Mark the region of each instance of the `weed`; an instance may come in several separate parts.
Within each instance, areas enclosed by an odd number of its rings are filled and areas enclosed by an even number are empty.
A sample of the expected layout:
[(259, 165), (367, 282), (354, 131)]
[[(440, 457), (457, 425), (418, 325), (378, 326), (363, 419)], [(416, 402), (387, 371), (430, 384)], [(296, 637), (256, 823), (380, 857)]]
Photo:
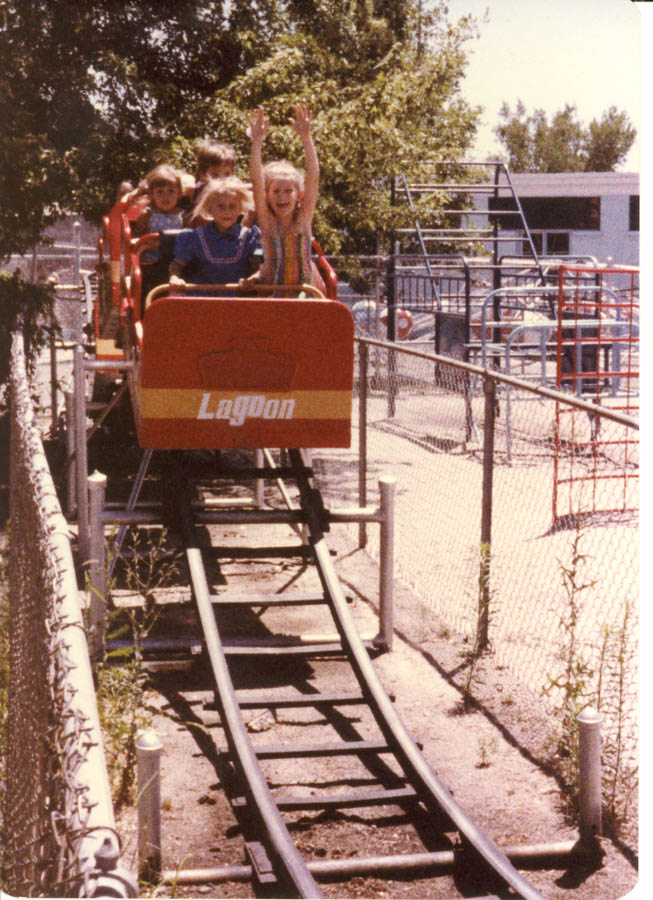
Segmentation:
[(117, 809), (132, 802), (137, 757), (136, 744), (139, 731), (151, 725), (151, 714), (145, 703), (147, 676), (143, 661), (144, 642), (159, 616), (153, 596), (155, 590), (164, 586), (177, 573), (180, 554), (164, 554), (165, 531), (161, 531), (157, 540), (150, 539), (143, 551), (143, 534), (137, 533), (132, 536), (130, 552), (125, 561), (125, 580), (130, 590), (143, 596), (142, 606), (110, 610), (107, 614), (109, 639), (129, 638), (124, 647), (108, 652), (96, 669), (98, 710), (104, 737), (105, 751), (114, 804)]
[(581, 640), (579, 633), (579, 622), (582, 610), (584, 592), (595, 587), (596, 582), (592, 580), (583, 581), (583, 572), (587, 558), (581, 551), (582, 533), (578, 524), (571, 547), (571, 559), (568, 564), (558, 560), (566, 601), (559, 620), (559, 630), (563, 633), (559, 656), (563, 670), (555, 676), (547, 675), (548, 683), (544, 689), (544, 693), (559, 692), (560, 728), (557, 751), (562, 763), (562, 775), (575, 794), (577, 789), (578, 735), (578, 715), (592, 700), (590, 686), (595, 672), (586, 655), (588, 649)]
[(473, 688), (478, 671), (478, 664), (481, 657), (490, 648), (489, 631), (491, 622), (496, 614), (496, 597), (490, 586), (490, 544), (482, 543), (480, 549), (480, 557), (476, 612), (476, 622), (472, 648), (464, 655), (468, 664), (465, 681), (463, 688), (463, 711), (468, 712), (471, 705)]
[(587, 558), (581, 551), (582, 532), (578, 520), (571, 548), (571, 559), (568, 565), (558, 561), (567, 598), (559, 623), (563, 638), (559, 657), (562, 663), (562, 671), (554, 677), (550, 676), (544, 693), (557, 692), (559, 697), (560, 729), (556, 750), (562, 763), (562, 774), (574, 798), (577, 794), (578, 742), (578, 714), (589, 705), (595, 706), (603, 718), (602, 777), (604, 811), (615, 826), (626, 816), (632, 797), (638, 786), (638, 769), (634, 748), (632, 710), (635, 706), (632, 691), (633, 671), (636, 671), (634, 605), (631, 600), (625, 602), (621, 623), (617, 625), (602, 624), (597, 642), (593, 643), (580, 641), (579, 624), (585, 592), (596, 588), (596, 581), (584, 577), (583, 572)]
[(607, 736), (603, 741), (602, 756), (602, 780), (606, 811), (615, 825), (627, 815), (631, 799), (638, 786), (638, 768), (635, 755), (631, 721), (628, 717), (628, 712), (634, 705), (629, 689), (632, 682), (632, 672), (636, 669), (633, 602), (625, 602), (622, 620), (619, 626), (603, 625), (600, 648), (597, 691), (595, 704), (604, 719), (609, 721), (610, 727), (604, 730)]
[(489, 738), (481, 737), (478, 742), (479, 756), (479, 761), (476, 765), (477, 768), (489, 768), (492, 762), (492, 756), (496, 753), (497, 745), (495, 738)]

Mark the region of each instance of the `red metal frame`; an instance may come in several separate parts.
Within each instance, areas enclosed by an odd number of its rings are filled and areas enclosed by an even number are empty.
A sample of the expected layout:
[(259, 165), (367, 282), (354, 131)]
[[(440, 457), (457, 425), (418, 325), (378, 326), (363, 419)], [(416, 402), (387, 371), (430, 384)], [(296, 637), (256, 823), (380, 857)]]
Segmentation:
[[(639, 410), (639, 268), (596, 268), (581, 266), (561, 266), (559, 273), (556, 384), (559, 390), (570, 390), (584, 399), (635, 418)], [(632, 511), (639, 508), (638, 489), (639, 444), (637, 431), (558, 402), (556, 406), (553, 500), (553, 523), (580, 515)]]

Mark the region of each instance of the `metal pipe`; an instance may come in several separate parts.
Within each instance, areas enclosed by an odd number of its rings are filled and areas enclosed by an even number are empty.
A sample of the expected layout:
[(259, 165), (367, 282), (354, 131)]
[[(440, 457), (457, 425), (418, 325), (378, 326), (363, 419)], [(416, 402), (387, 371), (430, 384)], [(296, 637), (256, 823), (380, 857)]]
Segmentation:
[[(431, 353), (426, 353), (403, 345), (399, 347), (371, 338), (362, 338), (356, 337), (357, 342), (385, 349), (393, 349), (405, 355), (445, 364), (449, 367), (484, 377), (491, 377), (495, 382), (514, 386), (527, 392), (562, 402), (568, 406), (597, 415), (597, 407), (591, 403), (580, 399), (570, 394), (537, 384), (533, 384), (505, 374), (453, 358)], [(639, 431), (639, 422), (632, 417), (606, 407), (600, 407), (600, 416)]]
[(120, 361), (112, 360), (87, 360), (85, 363), (85, 369), (92, 371), (127, 371), (134, 368), (134, 360), (124, 360)]
[(108, 591), (103, 519), (102, 515), (106, 493), (107, 476), (96, 471), (88, 477), (89, 515), (89, 612), (88, 616), (89, 648), (91, 659), (98, 660), (103, 656), (105, 625), (106, 601)]
[(87, 435), (87, 440), (89, 440), (101, 426), (109, 414), (118, 404), (128, 389), (128, 383), (126, 382), (120, 386), (120, 387), (111, 399), (107, 404), (101, 403), (99, 405), (102, 410), (101, 414), (97, 417)]
[(80, 560), (83, 564), (88, 560), (89, 552), (88, 495), (88, 485), (87, 481), (88, 471), (86, 433), (86, 412), (84, 350), (80, 344), (76, 344), (74, 350), (74, 387), (75, 409), (75, 469), (77, 501), (78, 549)]
[[(126, 512), (132, 515), (137, 502), (153, 452), (150, 448), (143, 452), (136, 477), (127, 503)], [(115, 546), (115, 551), (109, 569), (109, 579), (113, 574), (127, 530), (126, 524), (122, 524), (119, 529), (116, 537)]]
[[(381, 871), (401, 871), (429, 869), (453, 869), (455, 864), (455, 851), (449, 850), (401, 855), (392, 855), (350, 859), (314, 860), (307, 863), (308, 870), (318, 878), (341, 875), (370, 874)], [(252, 868), (249, 864), (182, 870), (163, 870), (162, 883), (185, 884), (230, 881), (249, 881), (252, 876)], [(560, 843), (506, 847), (504, 851), (510, 862), (526, 864), (548, 858), (562, 867), (568, 864), (569, 858), (576, 855), (578, 848), (575, 842), (560, 842)]]
[(142, 732), (136, 741), (138, 782), (139, 875), (149, 881), (157, 880), (161, 873), (161, 791), (160, 762), (163, 746), (153, 729)]
[[(294, 510), (295, 508), (293, 504), (284, 482), (282, 478), (277, 478), (275, 481), (288, 510)], [(271, 469), (276, 467), (273, 457), (268, 449), (263, 449), (263, 454), (265, 462)], [(302, 530), (295, 523), (291, 522), (292, 527), (298, 535), (303, 540)]]
[[(264, 495), (264, 480), (260, 478), (255, 480), (254, 489), (256, 506), (262, 510), (265, 504)], [(262, 449), (258, 448), (255, 451), (255, 466), (258, 468), (263, 468), (264, 464), (264, 453)]]
[(380, 535), (380, 576), (379, 599), (379, 633), (374, 644), (382, 647), (388, 651), (392, 649), (393, 637), (393, 596), (394, 574), (394, 500), (396, 484), (396, 479), (391, 476), (384, 476), (379, 479), (381, 520)]
[[(300, 509), (287, 510), (283, 509), (234, 509), (230, 510), (210, 509), (200, 509), (194, 514), (198, 524), (284, 524), (303, 523), (306, 519), (306, 514)], [(111, 507), (105, 509), (102, 517), (105, 524), (129, 525), (134, 524), (156, 524), (160, 521), (161, 511), (160, 504), (149, 504), (143, 507), (131, 510)], [(383, 513), (377, 508), (368, 507), (364, 509), (354, 508), (345, 508), (341, 510), (328, 510), (328, 518), (331, 523), (351, 523), (355, 522), (378, 523), (383, 522)]]
[(578, 772), (581, 845), (589, 848), (596, 846), (596, 840), (602, 833), (601, 761), (601, 716), (594, 708), (587, 708), (578, 715)]
[(65, 413), (65, 427), (66, 449), (67, 469), (66, 492), (66, 513), (71, 518), (76, 512), (76, 499), (75, 490), (76, 480), (75, 433), (75, 417), (74, 396), (71, 391), (64, 391)]
[(51, 323), (51, 328), (49, 336), (50, 368), (50, 396), (51, 408), (50, 412), (51, 424), (51, 435), (53, 438), (57, 436), (58, 428), (57, 401), (57, 353), (55, 335), (55, 317), (53, 312)]
[[(359, 413), (358, 417), (359, 433), (358, 475), (359, 483), (359, 505), (364, 508), (367, 503), (367, 414), (369, 358), (368, 348), (366, 344), (359, 344)], [(359, 548), (364, 549), (367, 545), (367, 528), (362, 520), (359, 526)]]

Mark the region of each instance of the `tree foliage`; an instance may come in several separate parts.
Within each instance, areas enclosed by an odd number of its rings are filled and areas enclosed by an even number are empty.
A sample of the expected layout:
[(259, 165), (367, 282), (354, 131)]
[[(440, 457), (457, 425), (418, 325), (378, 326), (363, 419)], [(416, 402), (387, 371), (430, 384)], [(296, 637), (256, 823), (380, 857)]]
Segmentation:
[(523, 102), (518, 99), (514, 113), (508, 103), (504, 102), (499, 113), (501, 123), (493, 130), (507, 152), (509, 168), (515, 172), (546, 172), (613, 171), (623, 162), (635, 140), (637, 133), (627, 114), (613, 106), (604, 112), (600, 120), (594, 119), (586, 128), (578, 119), (576, 106), (568, 104), (554, 114), (550, 122), (543, 110), (537, 109), (529, 116)]
[(96, 222), (106, 210), (121, 179), (138, 179), (153, 165), (163, 160), (194, 168), (193, 141), (207, 135), (233, 144), (239, 152), (242, 173), (246, 175), (249, 143), (246, 133), (247, 113), (263, 104), (274, 126), (264, 148), (267, 158), (283, 156), (301, 163), (301, 147), (287, 121), (295, 102), (307, 102), (314, 112), (315, 136), (322, 168), (321, 197), (315, 228), (328, 250), (373, 251), (376, 233), (390, 222), (387, 183), (392, 172), (413, 168), (428, 157), (462, 158), (470, 145), (479, 111), (463, 101), (459, 89), (466, 62), (464, 45), (475, 33), (469, 16), (451, 25), (443, 0), (438, 0), (417, 23), (418, 3), (412, 0), (234, 0), (229, 3), (194, 0), (98, 0), (91, 5), (73, 0), (0, 0), (0, 111), (4, 130), (0, 137), (3, 201), (0, 211), (0, 258), (34, 245), (45, 226), (67, 209), (75, 209)]

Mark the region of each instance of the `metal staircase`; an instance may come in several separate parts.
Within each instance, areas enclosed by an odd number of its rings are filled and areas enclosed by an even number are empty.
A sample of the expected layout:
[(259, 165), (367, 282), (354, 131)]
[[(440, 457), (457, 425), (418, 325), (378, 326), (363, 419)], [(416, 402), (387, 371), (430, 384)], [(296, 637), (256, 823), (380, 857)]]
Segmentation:
[[(407, 205), (414, 223), (394, 230), (388, 272), (388, 305), (401, 307), (415, 313), (432, 312), (435, 316), (435, 351), (468, 359), (472, 332), (472, 321), (479, 318), (483, 302), (489, 293), (509, 284), (546, 284), (546, 274), (538, 255), (518, 196), (507, 167), (501, 162), (436, 162), (430, 167), (433, 175), (428, 181), (412, 182), (404, 175), (394, 176), (391, 185), (391, 203), (396, 206)], [(502, 254), (502, 247), (521, 244), (522, 255)]]

